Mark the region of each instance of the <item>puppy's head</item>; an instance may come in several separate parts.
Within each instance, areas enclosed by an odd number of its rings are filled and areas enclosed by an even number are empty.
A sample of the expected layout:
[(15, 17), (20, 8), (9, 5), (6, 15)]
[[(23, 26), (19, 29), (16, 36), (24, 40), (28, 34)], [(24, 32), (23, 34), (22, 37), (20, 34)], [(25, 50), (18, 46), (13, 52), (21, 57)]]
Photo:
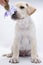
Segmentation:
[(14, 5), (18, 8), (16, 9), (18, 10), (14, 11), (14, 14), (12, 14), (12, 19), (23, 19), (28, 16), (32, 15), (36, 10), (36, 9), (27, 3), (25, 2), (18, 2)]

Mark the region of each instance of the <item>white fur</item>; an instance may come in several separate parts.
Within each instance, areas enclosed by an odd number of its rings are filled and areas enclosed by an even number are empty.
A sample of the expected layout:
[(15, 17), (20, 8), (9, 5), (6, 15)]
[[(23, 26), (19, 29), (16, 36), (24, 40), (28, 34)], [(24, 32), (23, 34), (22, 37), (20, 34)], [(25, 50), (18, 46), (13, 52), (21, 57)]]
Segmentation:
[[(37, 45), (36, 36), (36, 32), (34, 24), (31, 18), (27, 13), (27, 9), (30, 7), (27, 8), (25, 3), (21, 4), (20, 3), (16, 6), (19, 8), (19, 11), (18, 11), (21, 15), (21, 16), (25, 18), (23, 19), (17, 20), (15, 31), (15, 37), (14, 42), (12, 46), (12, 50), (11, 48), (12, 52), (12, 57), (10, 61), (11, 63), (15, 62), (14, 63), (18, 61), (19, 55), (19, 50), (23, 50), (22, 51), (24, 50), (29, 51), (27, 50), (31, 50), (31, 54), (32, 62), (36, 63), (40, 63), (40, 61), (37, 54), (37, 50), (36, 45)], [(25, 7), (25, 9), (21, 10), (20, 9), (19, 7), (20, 5), (24, 5)], [(35, 9), (29, 8), (33, 10), (32, 11)], [(7, 56), (9, 56), (8, 54)], [(27, 4), (27, 6), (28, 6), (28, 5)], [(19, 15), (18, 14), (18, 16), (19, 16)]]
[[(35, 32), (35, 27), (29, 15), (28, 17), (22, 20), (19, 20), (19, 23), (17, 22), (15, 30), (15, 33), (16, 37), (20, 38), (19, 39), (20, 50), (30, 50), (31, 48), (31, 34), (34, 38)], [(33, 29), (33, 30), (32, 31), (32, 29)]]

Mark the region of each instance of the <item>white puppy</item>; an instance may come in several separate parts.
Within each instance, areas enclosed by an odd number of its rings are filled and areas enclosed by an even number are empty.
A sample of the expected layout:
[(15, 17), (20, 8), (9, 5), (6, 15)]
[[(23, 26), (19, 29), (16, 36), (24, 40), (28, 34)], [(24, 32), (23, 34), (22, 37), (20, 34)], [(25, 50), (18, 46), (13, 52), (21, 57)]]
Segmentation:
[(18, 8), (16, 9), (18, 10), (14, 11), (14, 14), (12, 14), (11, 18), (16, 20), (17, 22), (15, 30), (15, 37), (14, 42), (12, 48), (12, 53), (10, 54), (5, 55), (8, 57), (11, 57), (10, 61), (11, 63), (15, 63), (18, 62), (19, 55), (24, 55), (22, 56), (31, 55), (31, 59), (33, 63), (40, 63), (41, 62), (37, 54), (37, 48), (36, 47), (37, 43), (36, 38), (36, 34), (35, 27), (32, 20), (30, 16), (31, 15), (36, 11), (36, 9), (28, 4), (29, 3), (23, 2), (18, 2), (14, 5)]

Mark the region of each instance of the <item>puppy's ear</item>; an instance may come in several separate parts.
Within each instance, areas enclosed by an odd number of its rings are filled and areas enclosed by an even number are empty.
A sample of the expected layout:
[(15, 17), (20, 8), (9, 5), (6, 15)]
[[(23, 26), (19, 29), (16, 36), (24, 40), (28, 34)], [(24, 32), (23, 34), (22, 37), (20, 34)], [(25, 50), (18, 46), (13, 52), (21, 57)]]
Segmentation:
[(27, 13), (28, 15), (32, 15), (36, 10), (35, 8), (31, 6), (27, 3), (26, 5), (27, 7)]

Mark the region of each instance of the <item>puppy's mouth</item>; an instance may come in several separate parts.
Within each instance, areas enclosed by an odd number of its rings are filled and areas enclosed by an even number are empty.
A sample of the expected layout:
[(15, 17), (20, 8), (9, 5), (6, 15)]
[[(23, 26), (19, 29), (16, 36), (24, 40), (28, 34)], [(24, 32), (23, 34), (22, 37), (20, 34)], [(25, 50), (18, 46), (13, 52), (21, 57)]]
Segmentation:
[(12, 14), (11, 18), (15, 20), (17, 20), (24, 19), (24, 17), (22, 17), (19, 13), (15, 12), (16, 13)]

